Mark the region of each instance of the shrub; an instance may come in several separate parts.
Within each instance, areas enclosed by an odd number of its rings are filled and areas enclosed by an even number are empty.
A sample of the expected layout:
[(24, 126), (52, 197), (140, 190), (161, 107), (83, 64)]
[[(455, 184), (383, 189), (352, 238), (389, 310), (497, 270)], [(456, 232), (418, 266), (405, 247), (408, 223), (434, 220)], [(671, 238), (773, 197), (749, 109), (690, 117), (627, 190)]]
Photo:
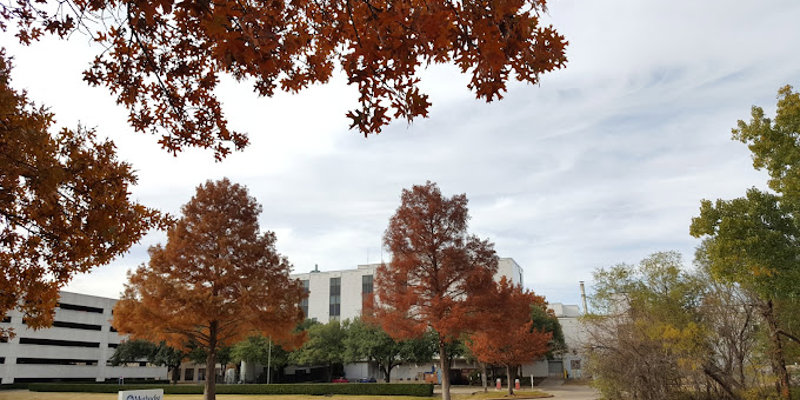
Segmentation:
[(29, 385), (29, 383), (13, 383), (11, 384), (1, 384), (0, 386), (0, 390), (12, 390), (23, 389), (27, 389)]
[[(413, 396), (433, 396), (433, 384), (395, 384), (389, 383), (353, 384), (274, 384), (216, 385), (217, 394), (283, 394), (329, 395), (338, 394), (344, 395)], [(200, 394), (204, 391), (202, 386), (192, 385), (180, 385), (176, 386), (149, 384), (127, 384), (123, 385), (113, 384), (71, 384), (49, 383), (29, 384), (29, 390), (40, 392), (74, 392), (113, 393), (124, 390), (157, 389), (163, 387), (165, 394)]]

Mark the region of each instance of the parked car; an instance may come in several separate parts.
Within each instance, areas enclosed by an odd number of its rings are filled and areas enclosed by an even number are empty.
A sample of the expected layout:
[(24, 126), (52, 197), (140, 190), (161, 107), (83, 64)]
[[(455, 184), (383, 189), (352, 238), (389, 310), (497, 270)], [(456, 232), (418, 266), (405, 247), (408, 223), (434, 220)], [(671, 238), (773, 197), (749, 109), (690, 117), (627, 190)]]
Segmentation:
[(348, 383), (349, 381), (344, 377), (337, 377), (332, 380), (332, 383)]
[(376, 383), (376, 379), (373, 377), (369, 377), (371, 378), (362, 378), (358, 379), (357, 383)]

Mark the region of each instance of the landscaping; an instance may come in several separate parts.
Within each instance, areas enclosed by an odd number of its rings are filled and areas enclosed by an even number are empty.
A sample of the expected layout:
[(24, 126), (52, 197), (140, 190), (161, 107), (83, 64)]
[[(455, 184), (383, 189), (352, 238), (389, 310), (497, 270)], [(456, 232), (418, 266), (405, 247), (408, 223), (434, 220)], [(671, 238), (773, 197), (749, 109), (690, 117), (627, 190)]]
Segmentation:
[[(430, 397), (433, 393), (433, 384), (387, 384), (376, 383), (367, 385), (359, 384), (275, 384), (217, 385), (217, 394), (280, 395), (362, 395)], [(164, 388), (165, 394), (203, 394), (203, 387), (198, 385), (175, 385), (131, 384), (127, 385), (109, 384), (84, 384), (41, 383), (29, 385), (28, 389), (33, 392), (70, 392), (93, 393), (115, 393), (122, 390), (130, 390)]]

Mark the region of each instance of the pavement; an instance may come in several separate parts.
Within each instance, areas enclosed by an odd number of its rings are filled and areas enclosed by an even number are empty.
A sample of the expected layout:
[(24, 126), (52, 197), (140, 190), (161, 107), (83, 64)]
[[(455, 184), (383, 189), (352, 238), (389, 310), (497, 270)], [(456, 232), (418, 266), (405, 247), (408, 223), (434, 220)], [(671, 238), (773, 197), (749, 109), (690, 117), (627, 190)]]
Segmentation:
[[(594, 389), (589, 386), (585, 385), (569, 383), (561, 379), (557, 379), (547, 378), (533, 389), (552, 394), (554, 399), (563, 400), (595, 400), (600, 399), (600, 394)], [(470, 394), (481, 390), (481, 387), (469, 386), (451, 386), (451, 393)], [(441, 394), (441, 386), (435, 386), (434, 393)]]

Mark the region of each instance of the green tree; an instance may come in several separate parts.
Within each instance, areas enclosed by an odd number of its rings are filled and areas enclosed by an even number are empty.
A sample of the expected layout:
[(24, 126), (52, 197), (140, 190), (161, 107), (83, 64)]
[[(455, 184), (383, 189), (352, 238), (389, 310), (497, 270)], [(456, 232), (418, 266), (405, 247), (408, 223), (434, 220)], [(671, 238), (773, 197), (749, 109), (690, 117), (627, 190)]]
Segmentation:
[(792, 210), (793, 206), (784, 202), (781, 196), (750, 189), (745, 197), (727, 201), (718, 199), (715, 203), (705, 200), (701, 203), (700, 216), (693, 218), (690, 232), (693, 236), (706, 238), (702, 251), (712, 275), (723, 281), (738, 284), (755, 295), (760, 304), (761, 315), (766, 323), (770, 347), (768, 354), (777, 381), (776, 386), (782, 398), (790, 399), (790, 383), (784, 352), (785, 343), (782, 337), (792, 337), (780, 327), (775, 306), (777, 300), (795, 298), (800, 292), (800, 265), (798, 261), (800, 250), (798, 240), (800, 236)]
[(432, 335), (428, 334), (420, 338), (413, 338), (408, 340), (396, 341), (381, 328), (357, 318), (347, 326), (344, 342), (345, 353), (344, 358), (345, 362), (361, 361), (365, 360), (376, 363), (379, 369), (383, 372), (385, 381), (390, 383), (390, 375), (393, 368), (405, 362), (422, 363), (430, 362), (435, 354), (437, 344)]
[(236, 363), (243, 361), (250, 363), (258, 363), (264, 366), (268, 366), (268, 371), (266, 372), (270, 377), (269, 382), (274, 383), (272, 376), (274, 370), (280, 370), (289, 363), (289, 352), (279, 345), (273, 342), (269, 338), (259, 335), (247, 337), (249, 338), (234, 345), (231, 350), (231, 360)]
[[(675, 252), (653, 254), (635, 266), (623, 264), (594, 272), (595, 294), (592, 298), (595, 313), (583, 317), (589, 334), (589, 368), (596, 378), (595, 383), (606, 398), (663, 400), (704, 394), (712, 390), (715, 398), (737, 398), (736, 391), (740, 386), (723, 373), (717, 364), (718, 357), (712, 345), (715, 341), (708, 324), (704, 323), (703, 303), (708, 294), (708, 284), (697, 274), (684, 271), (680, 254)], [(704, 385), (707, 390), (700, 390)]]
[(144, 340), (129, 340), (120, 343), (109, 361), (114, 366), (131, 362), (145, 360), (152, 364), (166, 366), (170, 372), (173, 384), (176, 384), (180, 378), (180, 367), (184, 359), (188, 357), (187, 353), (169, 346), (164, 341), (157, 344)]
[(299, 365), (325, 365), (327, 368), (329, 382), (333, 377), (334, 371), (341, 370), (345, 358), (344, 343), (348, 322), (341, 323), (337, 320), (333, 320), (326, 324), (315, 324), (310, 326), (307, 331), (307, 341), (299, 348), (291, 353), (289, 357), (290, 362)]
[(531, 315), (530, 317), (533, 322), (533, 328), (543, 332), (551, 333), (552, 337), (547, 355), (548, 359), (552, 359), (554, 355), (564, 353), (567, 349), (563, 332), (561, 325), (558, 319), (551, 310), (547, 310), (546, 308), (535, 306), (531, 306)]

